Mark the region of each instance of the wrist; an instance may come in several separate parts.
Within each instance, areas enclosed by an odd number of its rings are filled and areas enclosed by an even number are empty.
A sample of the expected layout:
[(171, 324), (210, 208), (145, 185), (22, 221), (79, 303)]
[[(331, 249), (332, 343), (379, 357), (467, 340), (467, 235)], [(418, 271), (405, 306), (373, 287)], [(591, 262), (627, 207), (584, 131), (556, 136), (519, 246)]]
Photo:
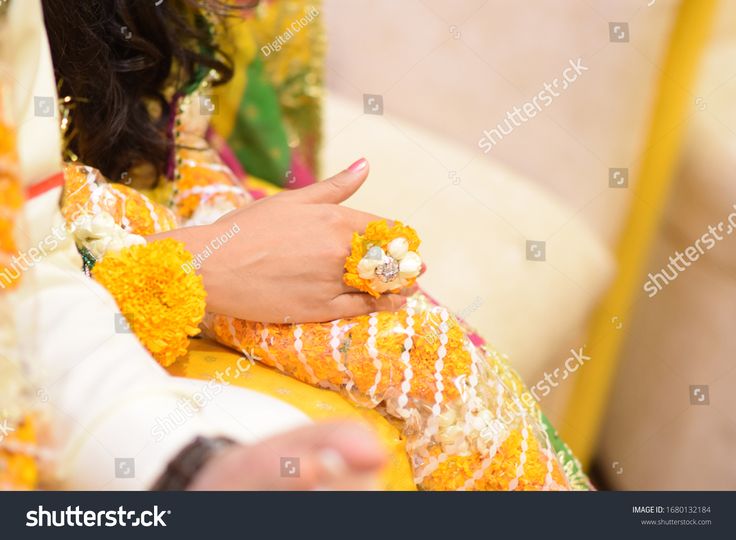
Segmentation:
[(235, 441), (225, 437), (210, 438), (206, 437), (198, 437), (181, 450), (168, 464), (166, 468), (151, 488), (154, 491), (179, 491), (191, 488), (207, 465), (220, 454), (235, 445)]
[(173, 239), (183, 243), (187, 251), (196, 259), (198, 254), (202, 253), (211, 239), (217, 235), (218, 225), (216, 224), (186, 227), (147, 236), (146, 240), (150, 242), (165, 239)]
[(207, 225), (186, 227), (152, 235), (147, 237), (148, 242), (170, 238), (182, 242), (186, 250), (193, 257), (188, 269), (194, 272), (202, 277), (207, 295), (208, 305), (214, 294), (213, 287), (218, 281), (212, 277), (212, 270), (213, 266), (210, 257), (213, 251), (212, 242), (221, 236), (223, 227), (221, 223), (217, 222)]

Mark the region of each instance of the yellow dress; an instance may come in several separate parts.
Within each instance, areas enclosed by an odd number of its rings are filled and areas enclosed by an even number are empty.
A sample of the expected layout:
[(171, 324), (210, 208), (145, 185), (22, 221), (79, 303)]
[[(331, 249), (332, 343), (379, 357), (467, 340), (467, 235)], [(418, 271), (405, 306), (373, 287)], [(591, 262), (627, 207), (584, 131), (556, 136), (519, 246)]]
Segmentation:
[(411, 469), (400, 432), (376, 411), (353, 405), (340, 395), (328, 390), (316, 388), (258, 363), (247, 363), (247, 370), (237, 368), (241, 355), (207, 339), (194, 339), (191, 343), (188, 355), (167, 368), (172, 375), (204, 380), (209, 379), (216, 373), (222, 374), (224, 382), (263, 393), (292, 405), (316, 421), (347, 419), (368, 423), (379, 437), (389, 456), (388, 463), (381, 476), (383, 490), (415, 490)]

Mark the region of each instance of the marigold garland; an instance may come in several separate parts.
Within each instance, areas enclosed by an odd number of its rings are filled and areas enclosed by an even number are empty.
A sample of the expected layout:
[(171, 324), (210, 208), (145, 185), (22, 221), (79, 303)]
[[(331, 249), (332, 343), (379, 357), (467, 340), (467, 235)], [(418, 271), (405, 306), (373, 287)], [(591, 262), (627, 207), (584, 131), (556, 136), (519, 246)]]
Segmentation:
[(0, 439), (0, 490), (32, 490), (38, 487), (39, 476), (38, 463), (36, 458), (30, 450), (36, 448), (37, 440), (37, 427), (33, 416), (29, 415), (18, 424), (14, 430)]
[(435, 305), (418, 292), (398, 312), (383, 312), (325, 323), (292, 324), (266, 324), (213, 315), (205, 322), (209, 333), (220, 342), (304, 382), (339, 391), (357, 405), (377, 408), (400, 427), (413, 463), (417, 487), (426, 490), (565, 490), (571, 487), (552, 449), (535, 405), (524, 401), (525, 386), (501, 356), (492, 350), (473, 345), (461, 323), (444, 308)]
[(154, 203), (146, 196), (125, 185), (110, 183), (96, 169), (76, 163), (67, 163), (64, 170), (65, 186), (61, 207), (62, 214), (70, 226), (80, 217), (86, 215), (95, 216), (101, 212), (107, 212), (119, 226), (124, 224), (127, 232), (140, 235), (148, 235), (173, 229), (176, 225), (176, 219), (173, 213), (165, 207)]
[[(389, 225), (385, 220), (378, 220), (368, 224), (364, 233), (354, 233), (351, 244), (351, 252), (345, 261), (343, 280), (345, 284), (376, 297), (380, 296), (381, 292), (376, 290), (369, 279), (360, 276), (359, 266), (361, 262), (368, 253), (370, 249), (377, 246), (384, 252), (388, 252), (391, 242), (398, 239), (405, 239), (408, 244), (408, 251), (416, 253), (420, 243), (420, 239), (414, 229), (397, 221), (393, 225)], [(414, 284), (416, 276), (405, 279), (402, 285), (407, 287)], [(397, 292), (401, 287), (397, 287), (389, 292)]]
[(17, 272), (12, 268), (11, 257), (17, 253), (17, 247), (15, 237), (15, 222), (23, 202), (23, 198), (18, 175), (17, 156), (15, 149), (15, 135), (9, 126), (0, 122), (0, 273), (4, 274), (1, 282), (4, 288), (9, 288), (17, 285)]
[(126, 318), (131, 329), (158, 362), (165, 367), (170, 365), (187, 351), (188, 337), (196, 335), (200, 332), (199, 325), (204, 316), (206, 295), (202, 280), (196, 273), (188, 271), (193, 256), (185, 250), (183, 243), (170, 239), (166, 239), (126, 248), (118, 252), (109, 254), (92, 269), (91, 275), (110, 292), (115, 299), (121, 312)]

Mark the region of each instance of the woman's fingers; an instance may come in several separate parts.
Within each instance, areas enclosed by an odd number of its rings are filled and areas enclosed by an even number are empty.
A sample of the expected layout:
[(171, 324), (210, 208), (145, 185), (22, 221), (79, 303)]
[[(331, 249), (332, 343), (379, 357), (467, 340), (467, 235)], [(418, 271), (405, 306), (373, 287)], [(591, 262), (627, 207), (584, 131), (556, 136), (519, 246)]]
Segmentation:
[(281, 194), (295, 202), (308, 203), (338, 204), (344, 201), (357, 191), (367, 178), (369, 171), (368, 162), (363, 157), (345, 170), (330, 178), (307, 187)]
[(346, 318), (368, 314), (373, 312), (384, 311), (398, 311), (406, 302), (406, 297), (399, 294), (391, 294), (383, 295), (379, 298), (375, 298), (365, 293), (357, 292), (352, 292), (339, 295), (332, 300), (328, 305), (328, 315), (330, 319)]

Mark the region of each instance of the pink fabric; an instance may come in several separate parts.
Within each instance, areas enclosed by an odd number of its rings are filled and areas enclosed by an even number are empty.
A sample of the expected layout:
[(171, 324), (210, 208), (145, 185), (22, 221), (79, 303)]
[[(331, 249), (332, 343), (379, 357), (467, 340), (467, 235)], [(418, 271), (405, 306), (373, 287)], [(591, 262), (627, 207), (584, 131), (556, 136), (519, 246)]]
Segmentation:
[(296, 189), (313, 184), (316, 180), (312, 173), (300, 157), (297, 152), (293, 152), (291, 164), (284, 187), (288, 189)]
[(218, 153), (221, 159), (226, 166), (228, 166), (236, 177), (242, 180), (246, 180), (247, 174), (241, 164), (232, 150), (225, 140), (221, 137), (210, 127), (208, 130), (206, 137), (212, 146)]
[[(229, 167), (235, 176), (243, 181), (247, 184), (247, 178), (248, 174), (227, 142), (210, 127), (208, 130), (206, 137), (213, 149), (215, 149), (225, 165)], [(291, 162), (285, 178), (284, 185), (284, 189), (298, 189), (313, 184), (316, 180), (313, 174), (298, 154), (297, 152), (293, 152)], [(266, 193), (261, 190), (249, 190), (254, 199), (259, 199), (265, 197)]]

